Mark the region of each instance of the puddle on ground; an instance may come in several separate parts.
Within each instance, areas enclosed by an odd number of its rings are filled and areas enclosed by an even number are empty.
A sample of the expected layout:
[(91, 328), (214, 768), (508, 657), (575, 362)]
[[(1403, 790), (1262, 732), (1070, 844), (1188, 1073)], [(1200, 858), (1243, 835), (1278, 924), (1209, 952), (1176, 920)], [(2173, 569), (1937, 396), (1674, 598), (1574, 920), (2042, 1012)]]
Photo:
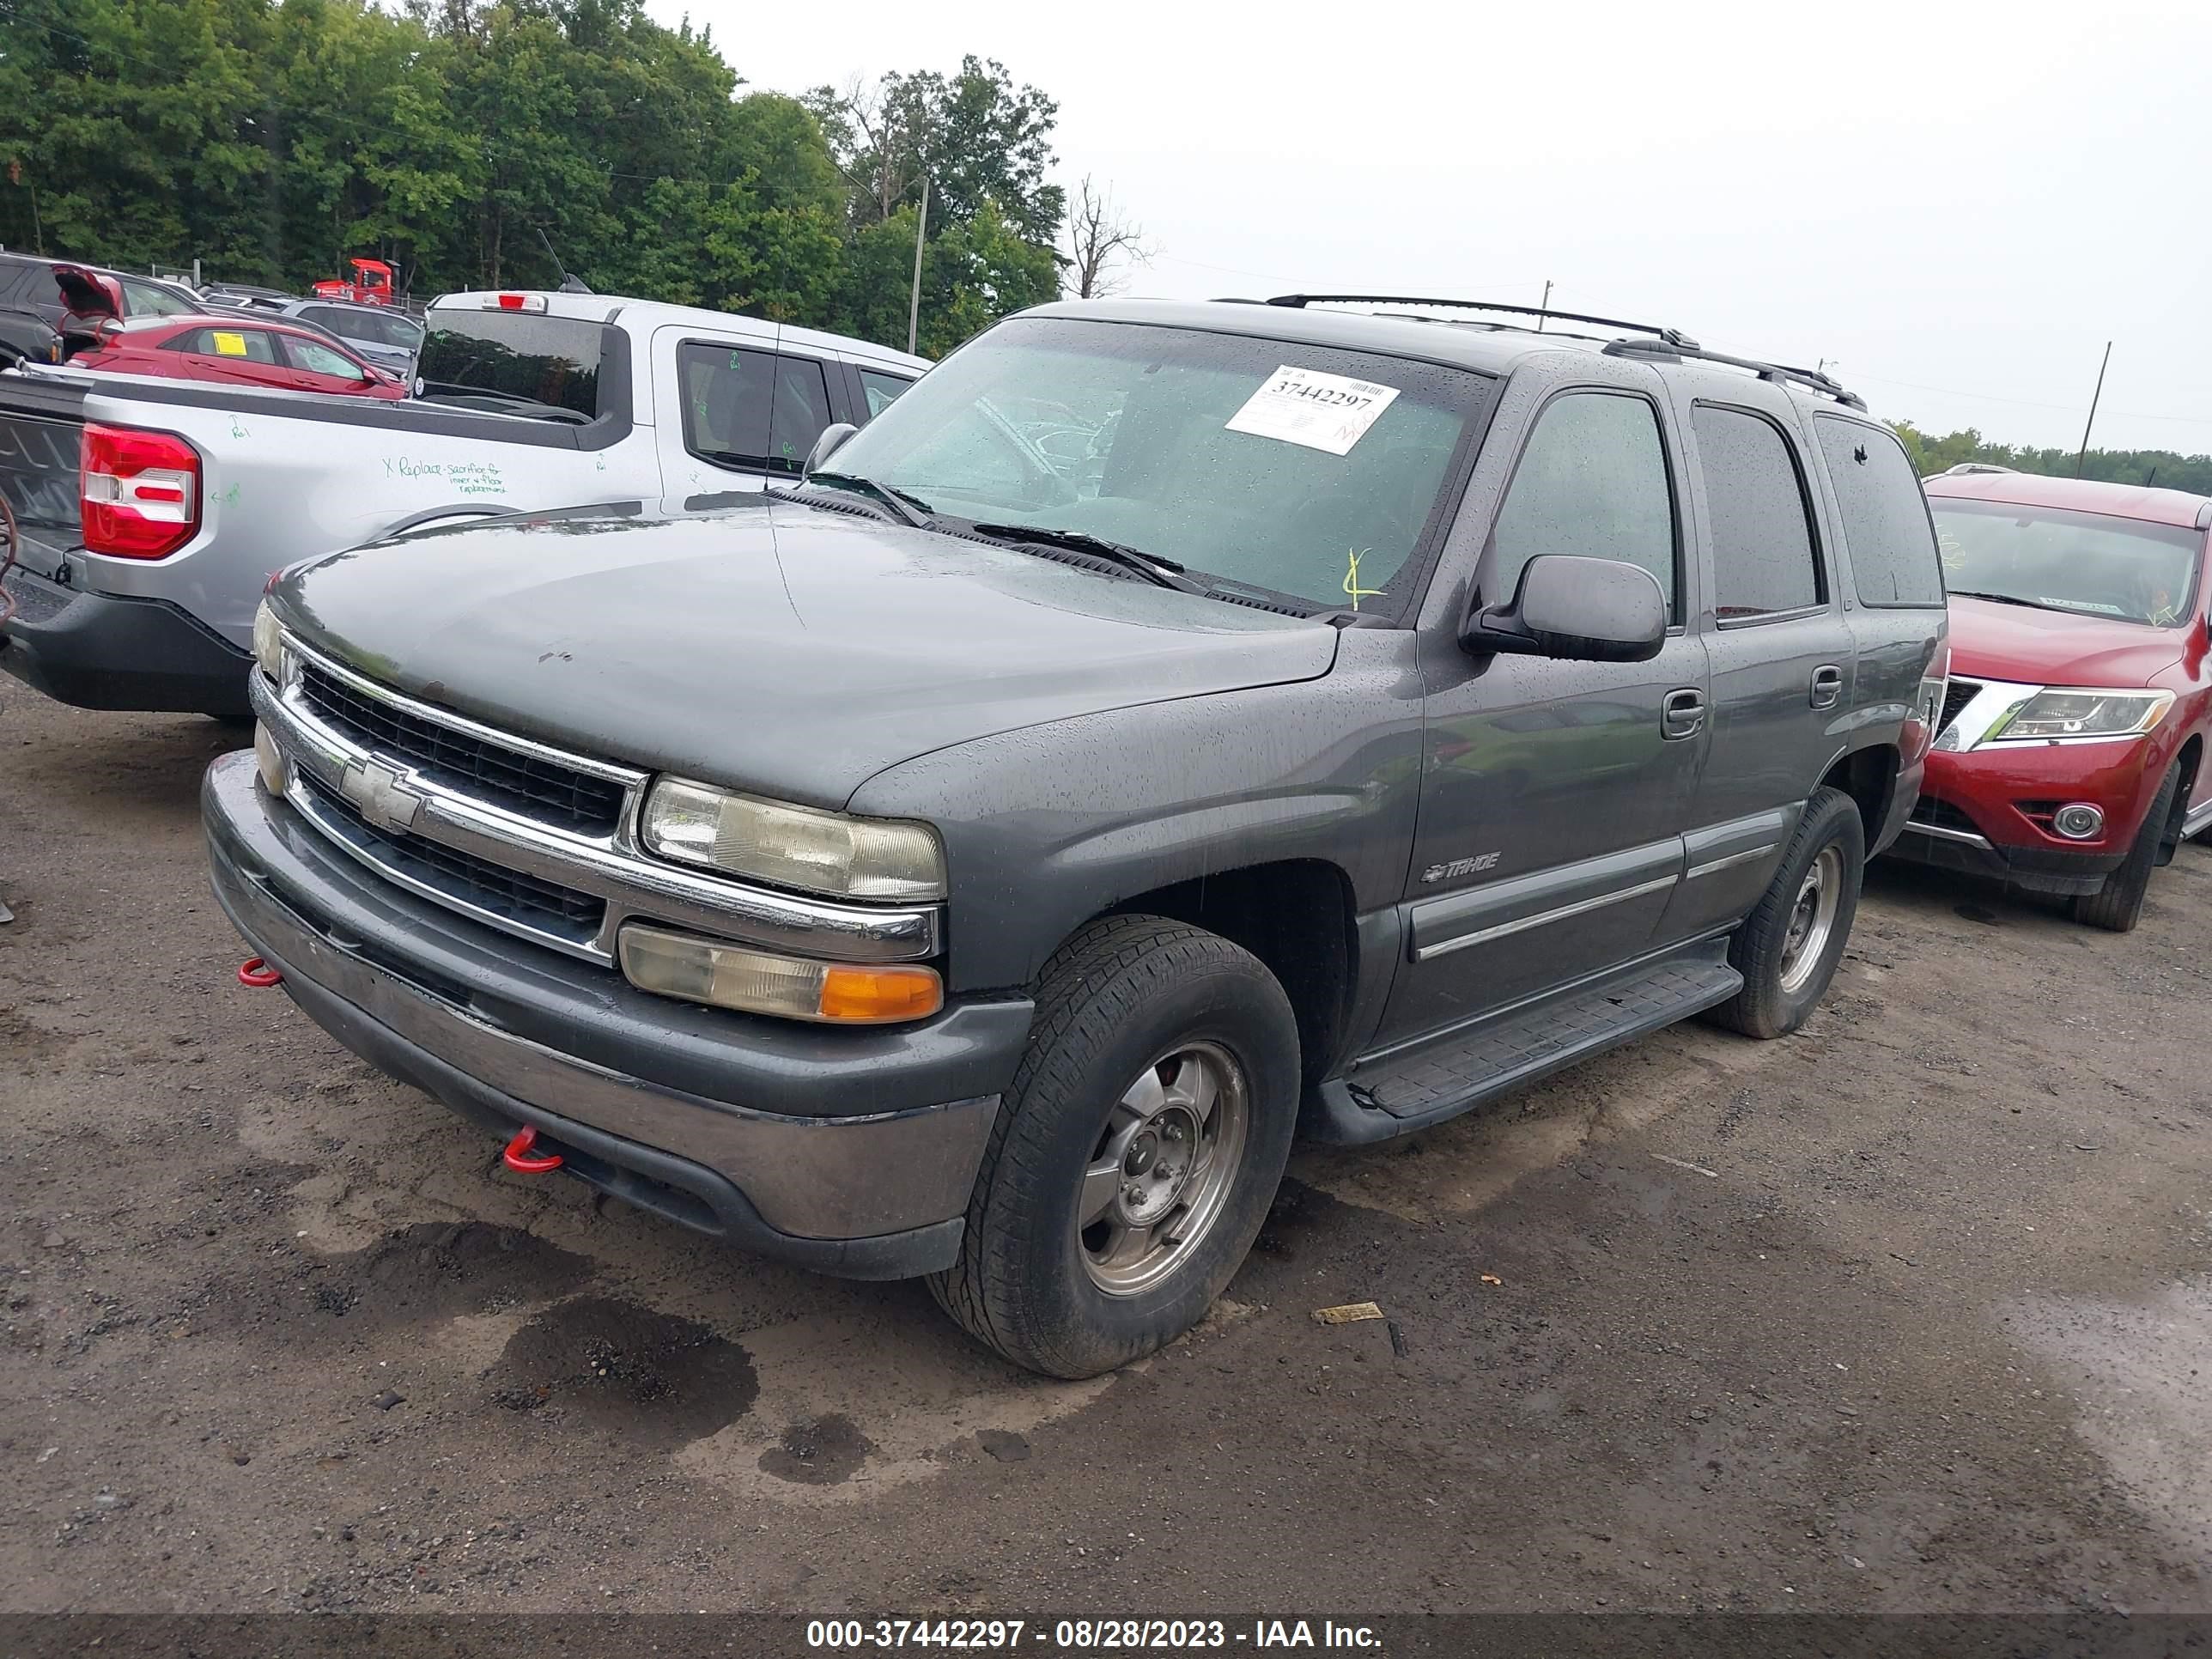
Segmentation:
[(785, 1480), (806, 1485), (824, 1486), (840, 1484), (855, 1474), (875, 1444), (862, 1435), (850, 1419), (840, 1413), (830, 1413), (786, 1430), (779, 1443), (763, 1453), (757, 1464), (762, 1472)]
[(744, 1340), (758, 1377), (758, 1398), (750, 1414), (677, 1454), (678, 1468), (744, 1497), (787, 1503), (839, 1503), (861, 1500), (960, 1463), (1003, 1464), (1008, 1479), (1044, 1478), (1049, 1443), (1037, 1442), (1036, 1456), (1021, 1462), (987, 1452), (978, 1436), (994, 1432), (1000, 1450), (1097, 1400), (1115, 1382), (1112, 1376), (1079, 1382), (1055, 1382), (1021, 1370), (990, 1355), (955, 1330), (925, 1297), (916, 1295), (861, 1313), (813, 1316), (750, 1333)]
[(2200, 1565), (2212, 1569), (2212, 1413), (2204, 1407), (2204, 1391), (2212, 1380), (2212, 1279), (2199, 1279), (2169, 1287), (2147, 1304), (2048, 1297), (2023, 1297), (2008, 1307), (2008, 1328), (2024, 1346), (2062, 1372), (2081, 1410), (2077, 1430), (2130, 1495), (2140, 1511), (2181, 1545)]
[(672, 1449), (720, 1431), (750, 1410), (759, 1392), (753, 1364), (744, 1350), (702, 1325), (612, 1297), (585, 1297), (559, 1304), (532, 1318), (515, 1331), (483, 1381), (495, 1402), (513, 1411), (557, 1413), (564, 1425), (604, 1430), (642, 1449)]

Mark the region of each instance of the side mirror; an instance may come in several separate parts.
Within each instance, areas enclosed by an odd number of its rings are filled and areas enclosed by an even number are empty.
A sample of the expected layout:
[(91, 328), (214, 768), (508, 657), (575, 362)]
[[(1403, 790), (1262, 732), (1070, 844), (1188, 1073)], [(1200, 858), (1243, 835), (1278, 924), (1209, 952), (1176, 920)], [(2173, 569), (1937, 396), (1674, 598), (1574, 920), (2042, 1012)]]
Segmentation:
[(802, 469), (802, 476), (814, 472), (825, 465), (836, 450), (860, 428), (851, 422), (838, 422), (823, 428), (808, 453)]
[(1639, 566), (1617, 561), (1559, 555), (1533, 557), (1524, 568), (1512, 601), (1473, 611), (1461, 631), (1461, 643), (1469, 652), (1529, 654), (1563, 659), (1608, 662), (1641, 662), (1656, 656), (1664, 642), (1669, 621), (1666, 598), (1656, 578)]

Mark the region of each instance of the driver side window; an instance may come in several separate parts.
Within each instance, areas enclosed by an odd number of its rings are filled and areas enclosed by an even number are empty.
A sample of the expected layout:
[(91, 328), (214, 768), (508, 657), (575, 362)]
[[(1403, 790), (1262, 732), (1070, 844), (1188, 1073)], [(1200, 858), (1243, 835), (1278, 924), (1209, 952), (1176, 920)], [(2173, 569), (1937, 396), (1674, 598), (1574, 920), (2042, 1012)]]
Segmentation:
[(797, 474), (817, 438), (830, 422), (831, 414), (822, 364), (810, 358), (689, 341), (678, 349), (678, 365), (684, 392), (683, 414), (687, 450), (697, 457), (719, 465), (786, 475)]
[(300, 370), (356, 381), (365, 378), (356, 366), (337, 351), (318, 343), (293, 337), (285, 337), (285, 347), (293, 367)]
[(1559, 396), (1543, 410), (1517, 465), (1492, 532), (1480, 590), (1484, 604), (1510, 601), (1527, 562), (1541, 555), (1569, 555), (1620, 561), (1647, 569), (1659, 580), (1672, 617), (1679, 620), (1678, 560), (1673, 493), (1656, 410), (1636, 394), (1590, 391)]

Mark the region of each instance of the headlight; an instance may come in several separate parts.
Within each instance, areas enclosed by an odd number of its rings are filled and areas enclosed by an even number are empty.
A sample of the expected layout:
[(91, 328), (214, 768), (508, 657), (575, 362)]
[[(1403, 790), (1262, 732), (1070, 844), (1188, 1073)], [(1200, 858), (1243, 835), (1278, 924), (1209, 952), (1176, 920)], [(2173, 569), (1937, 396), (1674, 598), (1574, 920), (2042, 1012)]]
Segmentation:
[(282, 629), (265, 599), (256, 611), (252, 629), (253, 653), (261, 672), (281, 684), (283, 650)]
[(919, 966), (857, 966), (802, 960), (638, 925), (625, 926), (620, 936), (620, 958), (626, 978), (643, 990), (739, 1011), (820, 1022), (874, 1024), (921, 1019), (935, 1013), (943, 1005), (942, 981), (933, 969)]
[(641, 814), (641, 836), (647, 848), (663, 857), (808, 891), (859, 899), (927, 900), (943, 898), (947, 893), (943, 854), (935, 833), (923, 824), (860, 818), (757, 799), (678, 780), (664, 779), (653, 786)]
[(2142, 734), (2154, 728), (2172, 707), (2175, 696), (2170, 691), (2123, 690), (2052, 688), (2036, 692), (1997, 723), (1983, 738), (1982, 743), (2044, 742), (2114, 738)]

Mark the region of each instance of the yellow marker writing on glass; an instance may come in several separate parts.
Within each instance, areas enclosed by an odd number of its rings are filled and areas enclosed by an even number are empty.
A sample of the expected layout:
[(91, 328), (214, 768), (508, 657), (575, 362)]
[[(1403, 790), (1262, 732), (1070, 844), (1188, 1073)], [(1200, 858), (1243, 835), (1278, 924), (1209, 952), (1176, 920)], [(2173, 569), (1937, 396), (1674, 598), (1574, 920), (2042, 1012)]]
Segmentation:
[(1372, 550), (1352, 550), (1347, 549), (1348, 568), (1341, 589), (1351, 599), (1352, 609), (1356, 611), (1359, 609), (1359, 601), (1364, 597), (1379, 596), (1384, 590), (1365, 590), (1359, 586), (1359, 559)]
[(216, 331), (211, 335), (217, 355), (242, 357), (247, 355), (246, 343), (242, 334), (232, 331)]

